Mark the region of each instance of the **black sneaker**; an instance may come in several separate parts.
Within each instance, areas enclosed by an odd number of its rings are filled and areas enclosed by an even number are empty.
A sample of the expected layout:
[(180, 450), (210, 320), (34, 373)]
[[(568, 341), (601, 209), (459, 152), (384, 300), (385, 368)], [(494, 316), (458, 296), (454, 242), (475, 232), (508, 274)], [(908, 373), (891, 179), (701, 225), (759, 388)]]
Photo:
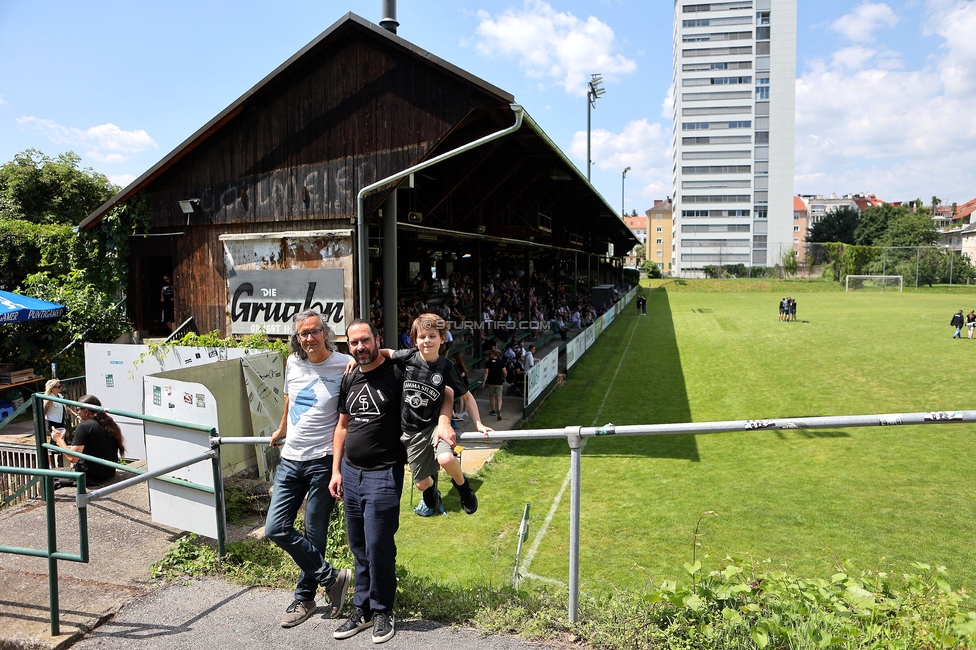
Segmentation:
[(466, 478), (462, 485), (453, 484), (459, 495), (462, 507), (466, 514), (470, 515), (475, 513), (478, 508), (478, 499), (471, 487), (468, 479)]
[(345, 600), (351, 578), (351, 571), (348, 569), (340, 569), (336, 574), (333, 584), (325, 589), (326, 594), (333, 609), (333, 616), (336, 616), (341, 610)]
[(333, 634), (335, 639), (343, 639), (350, 638), (373, 624), (371, 614), (356, 605), (351, 613), (349, 618), (336, 629)]
[(394, 622), (394, 616), (392, 612), (376, 612), (373, 617), (373, 624), (372, 639), (374, 643), (381, 643), (386, 641), (393, 637), (395, 633)]
[(502, 420), (502, 416), (500, 412), (498, 412), (497, 415), (497, 420)]
[(293, 627), (305, 621), (315, 612), (317, 608), (314, 600), (303, 601), (295, 599), (288, 607), (281, 621), (281, 627), (286, 628)]

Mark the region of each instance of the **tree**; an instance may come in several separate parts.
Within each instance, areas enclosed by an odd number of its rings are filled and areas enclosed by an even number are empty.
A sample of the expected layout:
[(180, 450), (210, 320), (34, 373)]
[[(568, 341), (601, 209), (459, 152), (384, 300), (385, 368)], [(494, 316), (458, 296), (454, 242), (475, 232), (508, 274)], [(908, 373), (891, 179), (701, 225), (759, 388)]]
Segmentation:
[(855, 208), (844, 206), (826, 214), (824, 218), (807, 230), (807, 242), (837, 242), (851, 244), (855, 243), (855, 233), (860, 217), (860, 212)]
[[(83, 337), (86, 342), (110, 342), (132, 328), (122, 307), (113, 310), (113, 300), (87, 281), (83, 271), (73, 270), (62, 276), (53, 276), (45, 272), (34, 274), (27, 278), (23, 290), (28, 295), (66, 306), (67, 313), (58, 320), (5, 325), (5, 336), (0, 339), (0, 358), (10, 360), (18, 367), (32, 366), (37, 370), (47, 367), (58, 352), (72, 341)], [(65, 377), (84, 373), (83, 345), (79, 344), (58, 360), (59, 375)]]
[(657, 264), (649, 260), (645, 260), (641, 268), (643, 268), (646, 273), (648, 278), (662, 278), (662, 272), (660, 268)]
[(784, 271), (788, 276), (792, 277), (796, 275), (798, 269), (797, 250), (789, 249), (783, 252), (782, 263)]
[(859, 245), (879, 245), (892, 219), (907, 214), (911, 214), (911, 210), (906, 206), (893, 206), (889, 204), (867, 208), (862, 214), (855, 231), (855, 243)]
[(15, 155), (13, 160), (0, 167), (0, 218), (22, 220), (37, 224), (59, 224), (75, 226), (118, 191), (117, 187), (110, 182), (107, 177), (89, 168), (80, 170), (79, 165), (81, 158), (73, 152), (66, 152), (54, 160), (33, 148)]
[(896, 214), (889, 220), (888, 225), (883, 235), (875, 244), (885, 246), (925, 246), (935, 244), (939, 239), (939, 234), (930, 215), (926, 209), (914, 213), (906, 212)]

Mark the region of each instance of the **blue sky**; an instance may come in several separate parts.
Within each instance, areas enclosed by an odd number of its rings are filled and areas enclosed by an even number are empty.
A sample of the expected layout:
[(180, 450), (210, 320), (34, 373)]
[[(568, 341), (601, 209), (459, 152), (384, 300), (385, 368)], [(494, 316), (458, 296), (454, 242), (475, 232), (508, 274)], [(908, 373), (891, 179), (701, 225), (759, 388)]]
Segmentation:
[[(74, 149), (88, 165), (122, 185), (135, 178), (322, 31), (349, 11), (378, 22), (381, 0), (257, 2), (251, 0), (148, 3), (116, 0), (62, 1), (0, 0), (0, 162), (31, 146), (51, 156)], [(948, 204), (976, 197), (976, 3), (972, 0), (911, 0), (884, 2), (801, 0), (798, 8), (796, 193), (874, 192), (888, 202), (937, 195)], [(613, 207), (621, 205), (621, 172), (627, 166), (625, 209), (643, 211), (670, 193), (670, 126), (668, 99), (671, 76), (672, 3), (664, 0), (485, 0), (479, 1), (399, 0), (398, 17), (402, 37), (514, 94), (559, 146), (583, 169), (585, 165), (585, 81), (592, 72), (603, 73), (606, 91), (593, 112), (593, 183)]]

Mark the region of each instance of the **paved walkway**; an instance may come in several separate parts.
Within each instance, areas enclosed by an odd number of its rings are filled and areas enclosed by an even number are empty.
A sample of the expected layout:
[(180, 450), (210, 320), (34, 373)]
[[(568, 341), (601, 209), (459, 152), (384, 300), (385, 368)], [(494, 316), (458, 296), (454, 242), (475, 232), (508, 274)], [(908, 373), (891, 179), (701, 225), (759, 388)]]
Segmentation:
[[(126, 606), (112, 619), (74, 647), (81, 649), (178, 650), (208, 647), (241, 650), (265, 650), (269, 648), (329, 648), (352, 650), (375, 647), (368, 629), (349, 639), (336, 641), (331, 634), (341, 620), (333, 620), (321, 609), (305, 622), (293, 628), (283, 630), (279, 623), (283, 610), (293, 597), (290, 591), (249, 588), (219, 580), (210, 579), (160, 589)], [(452, 627), (429, 621), (412, 619), (395, 621), (396, 636), (381, 646), (385, 649), (464, 650), (526, 650), (540, 646), (509, 636), (482, 636), (474, 629)]]

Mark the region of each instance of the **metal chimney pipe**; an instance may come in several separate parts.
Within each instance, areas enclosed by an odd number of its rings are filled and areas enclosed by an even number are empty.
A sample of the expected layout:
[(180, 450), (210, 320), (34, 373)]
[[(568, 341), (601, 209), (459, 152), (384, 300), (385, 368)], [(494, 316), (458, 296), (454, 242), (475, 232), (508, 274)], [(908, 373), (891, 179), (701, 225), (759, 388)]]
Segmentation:
[(382, 8), (381, 15), (383, 16), (379, 23), (379, 25), (395, 34), (397, 33), (397, 28), (399, 24), (396, 19), (396, 0), (382, 0)]

